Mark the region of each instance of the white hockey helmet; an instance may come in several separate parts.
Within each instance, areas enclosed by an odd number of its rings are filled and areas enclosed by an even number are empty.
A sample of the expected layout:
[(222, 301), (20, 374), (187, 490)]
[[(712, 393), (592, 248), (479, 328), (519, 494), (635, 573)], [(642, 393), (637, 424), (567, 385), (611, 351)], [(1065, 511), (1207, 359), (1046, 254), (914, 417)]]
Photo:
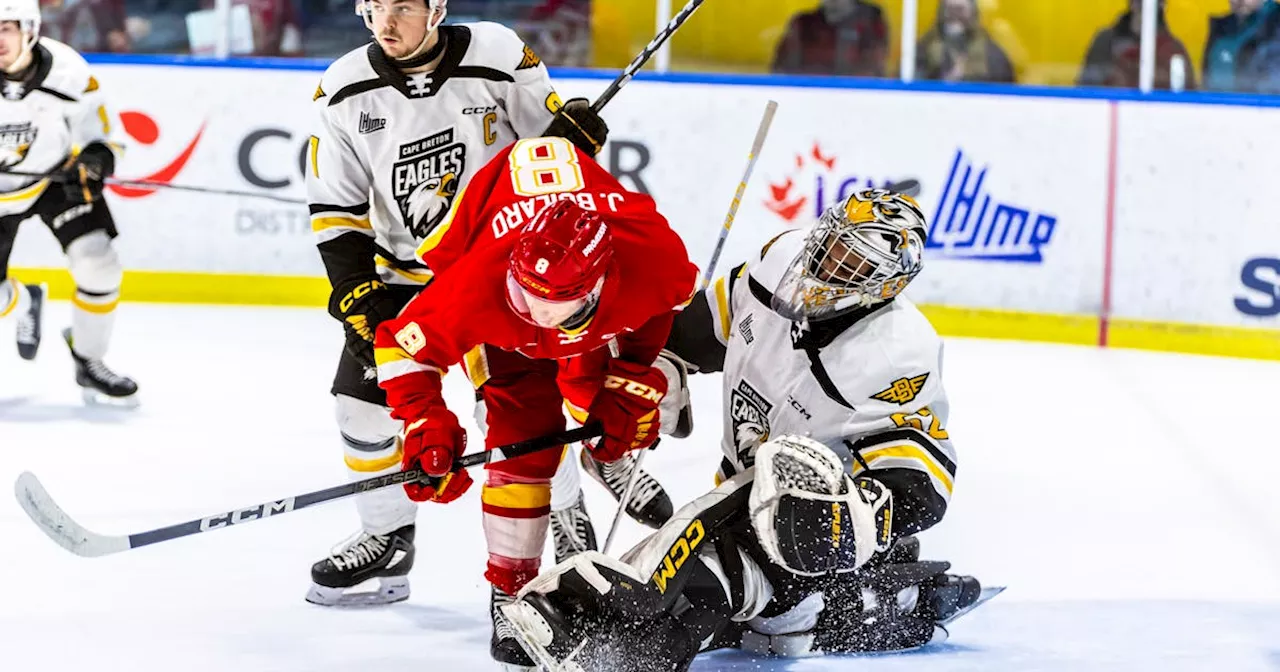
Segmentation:
[(0, 21), (17, 21), (26, 36), (25, 46), (27, 50), (31, 49), (39, 38), (41, 22), (41, 14), (38, 0), (0, 0)]
[[(442, 24), (447, 13), (447, 0), (421, 0), (425, 9), (419, 10), (415, 7), (402, 3), (398, 5), (394, 0), (360, 0), (356, 5), (356, 13), (363, 18), (367, 27), (372, 31), (374, 24), (374, 16), (378, 13), (395, 10), (401, 12), (403, 16), (423, 16), (423, 11), (428, 18), (428, 22), (426, 34), (428, 37)], [(427, 41), (425, 37), (423, 43), (414, 53), (420, 52)]]
[(772, 309), (792, 321), (822, 321), (891, 299), (901, 292), (922, 268), (922, 256), (926, 234), (926, 219), (917, 202), (909, 196), (881, 189), (855, 192), (842, 203), (828, 209), (808, 232), (800, 252), (787, 269), (774, 296)]

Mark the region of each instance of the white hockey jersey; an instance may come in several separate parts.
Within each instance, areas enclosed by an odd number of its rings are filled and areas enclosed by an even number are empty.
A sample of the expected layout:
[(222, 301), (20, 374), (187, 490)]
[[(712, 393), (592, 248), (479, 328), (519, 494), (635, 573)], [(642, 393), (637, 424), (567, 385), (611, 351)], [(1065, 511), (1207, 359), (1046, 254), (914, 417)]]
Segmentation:
[(421, 285), (431, 280), (431, 272), (414, 257), (418, 245), (447, 215), (459, 192), (476, 171), (508, 144), (522, 137), (540, 136), (561, 104), (544, 65), (513, 31), (497, 23), (482, 22), (439, 27), (445, 46), (440, 64), (431, 72), (407, 75), (395, 68), (375, 42), (351, 52), (329, 66), (314, 97), (320, 124), (312, 139), (307, 183), (312, 226), (321, 245), (350, 234), (374, 238), (379, 277), (389, 284)]
[(774, 239), (756, 259), (741, 266), (705, 290), (718, 342), (725, 346), (723, 392), (727, 408), (724, 417), (722, 480), (753, 465), (756, 448), (768, 438), (791, 434), (808, 436), (836, 450), (855, 475), (869, 469), (911, 469), (927, 475), (944, 508), (951, 495), (955, 473), (955, 452), (946, 427), (949, 409), (942, 381), (942, 341), (928, 321), (905, 296), (869, 310), (842, 328), (820, 323), (810, 333), (770, 309), (772, 294), (803, 243), (804, 230), (792, 230)]
[(90, 143), (101, 142), (119, 155), (121, 146), (112, 142), (112, 133), (117, 126), (114, 115), (107, 108), (97, 81), (84, 58), (72, 48), (55, 40), (41, 38), (33, 48), (33, 73), (23, 81), (1, 80), (0, 101), (0, 216), (26, 213), (50, 185), (49, 178), (5, 175), (7, 171), (45, 175), (63, 166), (71, 156)]

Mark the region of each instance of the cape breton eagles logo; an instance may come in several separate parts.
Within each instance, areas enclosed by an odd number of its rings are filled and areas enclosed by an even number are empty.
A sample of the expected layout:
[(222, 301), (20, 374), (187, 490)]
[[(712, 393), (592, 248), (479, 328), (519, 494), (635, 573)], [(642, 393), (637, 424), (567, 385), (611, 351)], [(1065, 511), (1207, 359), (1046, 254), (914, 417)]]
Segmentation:
[(31, 121), (7, 124), (0, 124), (0, 168), (8, 168), (20, 163), (25, 159), (32, 145), (35, 141), (38, 131)]
[(768, 440), (770, 432), (768, 417), (773, 405), (742, 379), (731, 393), (731, 421), (735, 440), (738, 446), (739, 459), (745, 467), (750, 467), (754, 462), (755, 448)]
[(393, 167), (392, 188), (408, 231), (421, 241), (447, 216), (458, 193), (459, 182), (464, 172), (466, 147), (462, 142), (455, 142), (454, 130), (451, 128), (420, 140), (400, 146), (397, 161)]

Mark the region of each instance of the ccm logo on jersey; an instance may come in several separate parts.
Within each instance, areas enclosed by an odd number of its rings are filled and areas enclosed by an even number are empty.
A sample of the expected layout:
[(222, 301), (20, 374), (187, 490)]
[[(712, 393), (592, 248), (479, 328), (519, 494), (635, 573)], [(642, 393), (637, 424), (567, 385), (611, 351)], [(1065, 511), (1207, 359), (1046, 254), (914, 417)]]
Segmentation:
[(615, 375), (607, 375), (604, 384), (607, 389), (622, 389), (627, 393), (655, 403), (660, 402), (664, 394), (653, 387)]
[(292, 511), (295, 506), (295, 499), (291, 497), (283, 500), (231, 512), (217, 516), (212, 516), (201, 520), (199, 528), (202, 532), (217, 528), (224, 527), (262, 518), (266, 518), (279, 513), (286, 513)]
[(670, 579), (674, 578), (677, 572), (689, 558), (705, 538), (705, 530), (700, 520), (695, 518), (685, 530), (681, 537), (671, 546), (664, 559), (663, 563), (653, 575), (652, 580), (660, 592), (665, 594)]
[(925, 374), (910, 378), (901, 378), (894, 381), (889, 388), (872, 395), (872, 398), (890, 403), (901, 405), (907, 404), (915, 399), (923, 388), (930, 374)]

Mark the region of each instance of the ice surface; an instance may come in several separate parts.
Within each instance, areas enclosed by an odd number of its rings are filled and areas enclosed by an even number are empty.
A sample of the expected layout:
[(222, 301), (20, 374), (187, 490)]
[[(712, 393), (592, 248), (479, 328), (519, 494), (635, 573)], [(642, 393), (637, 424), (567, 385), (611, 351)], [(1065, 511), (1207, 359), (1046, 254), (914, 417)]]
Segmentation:
[[(698, 672), (793, 670), (1209, 670), (1237, 672), (1280, 670), (1280, 501), (1274, 487), (1280, 456), (1275, 400), (1280, 392), (1279, 364), (1139, 352), (956, 339), (948, 341), (945, 372), (960, 470), (951, 512), (940, 528), (923, 536), (925, 553), (1010, 590), (954, 626), (950, 643), (914, 654), (774, 662), (734, 653), (710, 655), (694, 664)], [(458, 503), (422, 508), (412, 599), (391, 608), (338, 612), (303, 603), (310, 564), (357, 527), (354, 508), (345, 501), (265, 521), (97, 559), (75, 558), (39, 533), (9, 496), (0, 499), (0, 671), (263, 672), (490, 670), (483, 545), (475, 491)], [(51, 303), (47, 311), (46, 343), (36, 363), (21, 362), (12, 347), (11, 321), (0, 326), (0, 481), (11, 483), (23, 469), (34, 471), (65, 510), (91, 530), (112, 534), (134, 532), (339, 483), (345, 478), (328, 394), (341, 328), (320, 310), (123, 306), (109, 364), (140, 382), (143, 406), (135, 411), (85, 409), (57, 329), (69, 320), (67, 304)], [(665, 442), (647, 464), (680, 503), (709, 488), (718, 457), (718, 379), (694, 377), (698, 428), (689, 440)], [(602, 539), (615, 508), (604, 491), (584, 478), (589, 508)], [(466, 378), (453, 373), (445, 379), (448, 399), (465, 423), (471, 412)], [(619, 549), (639, 539), (645, 529), (627, 521)]]

